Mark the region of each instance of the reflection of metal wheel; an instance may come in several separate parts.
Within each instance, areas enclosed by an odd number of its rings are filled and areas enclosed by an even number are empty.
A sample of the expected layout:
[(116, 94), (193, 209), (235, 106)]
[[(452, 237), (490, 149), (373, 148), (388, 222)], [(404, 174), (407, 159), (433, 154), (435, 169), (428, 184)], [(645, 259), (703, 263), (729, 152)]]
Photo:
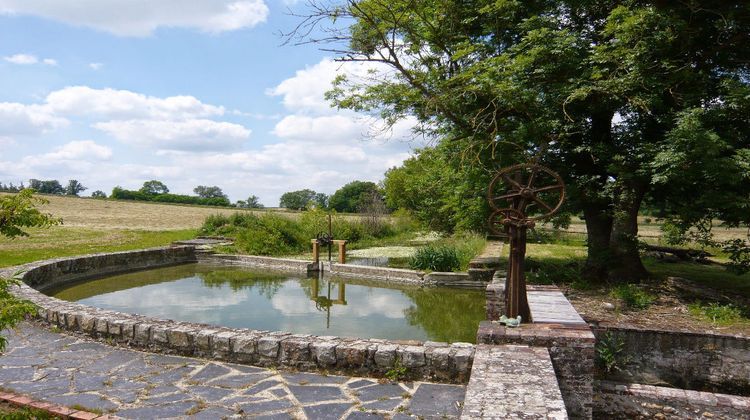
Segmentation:
[(529, 220), (537, 220), (547, 218), (558, 211), (565, 198), (565, 188), (563, 180), (558, 174), (546, 167), (535, 164), (518, 164), (500, 170), (491, 182), (488, 191), (488, 200), (491, 207), (497, 211), (503, 208), (510, 208), (525, 214), (525, 218)]
[(524, 223), (525, 219), (525, 215), (517, 210), (511, 208), (497, 209), (489, 216), (489, 229), (495, 234), (501, 236), (507, 236), (507, 228), (512, 224)]
[(316, 241), (322, 246), (327, 246), (333, 243), (333, 237), (327, 233), (318, 233), (316, 236)]

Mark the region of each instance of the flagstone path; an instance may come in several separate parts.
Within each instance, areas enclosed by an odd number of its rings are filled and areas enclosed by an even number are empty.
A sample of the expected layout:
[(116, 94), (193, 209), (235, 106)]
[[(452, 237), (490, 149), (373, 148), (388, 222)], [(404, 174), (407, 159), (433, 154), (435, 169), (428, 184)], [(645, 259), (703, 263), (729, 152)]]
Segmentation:
[(465, 386), (417, 382), (401, 383), (378, 383), (376, 379), (280, 371), (192, 358), (155, 354), (114, 347), (92, 340), (50, 331), (33, 323), (24, 322), (18, 330), (4, 332), (9, 340), (6, 350), (0, 357), (0, 388), (31, 396), (35, 398), (63, 405), (110, 413), (120, 417), (138, 419), (173, 418), (209, 419), (232, 418), (297, 419), (361, 419), (458, 418), (465, 395)]

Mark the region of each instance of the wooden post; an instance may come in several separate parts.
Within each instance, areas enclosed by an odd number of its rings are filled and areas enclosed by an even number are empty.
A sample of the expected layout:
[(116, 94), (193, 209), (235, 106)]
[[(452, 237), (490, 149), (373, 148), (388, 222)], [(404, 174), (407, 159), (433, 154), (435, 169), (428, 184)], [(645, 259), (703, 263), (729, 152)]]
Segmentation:
[(347, 240), (334, 240), (334, 241), (338, 246), (338, 261), (341, 265), (346, 263), (346, 248)]
[(316, 239), (312, 239), (311, 241), (312, 245), (313, 263), (313, 264), (317, 265), (319, 264), (320, 250), (320, 246), (317, 240)]

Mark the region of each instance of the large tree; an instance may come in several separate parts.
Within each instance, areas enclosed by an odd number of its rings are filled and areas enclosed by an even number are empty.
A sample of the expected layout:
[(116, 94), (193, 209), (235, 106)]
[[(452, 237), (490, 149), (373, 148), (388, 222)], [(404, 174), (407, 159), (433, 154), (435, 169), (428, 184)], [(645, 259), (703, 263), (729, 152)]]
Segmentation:
[(223, 192), (221, 188), (217, 186), (206, 186), (200, 185), (195, 187), (193, 191), (197, 195), (202, 198), (227, 198), (227, 195)]
[(328, 207), (339, 212), (348, 212), (352, 213), (362, 211), (364, 206), (372, 202), (373, 196), (382, 198), (382, 193), (377, 185), (373, 182), (359, 181), (353, 181), (341, 187), (330, 196), (328, 203)]
[(375, 70), (362, 79), (339, 77), (329, 96), (338, 107), (376, 113), (392, 124), (408, 116), (417, 117), (422, 129), (439, 137), (444, 142), (460, 145), (463, 165), (485, 168), (489, 174), (501, 166), (535, 157), (562, 174), (568, 186), (570, 208), (583, 214), (588, 231), (587, 273), (592, 280), (635, 281), (646, 276), (637, 248), (637, 214), (645, 198), (663, 203), (673, 216), (688, 221), (717, 216), (730, 223), (748, 222), (750, 146), (750, 85), (750, 5), (745, 2), (703, 1), (554, 1), (360, 0), (335, 3), (316, 2), (289, 39), (293, 42), (329, 43), (327, 48), (343, 61), (368, 62)]
[(296, 210), (302, 210), (311, 205), (321, 208), (326, 208), (328, 203), (328, 196), (323, 193), (318, 193), (309, 189), (303, 189), (284, 193), (280, 198), (280, 207)]

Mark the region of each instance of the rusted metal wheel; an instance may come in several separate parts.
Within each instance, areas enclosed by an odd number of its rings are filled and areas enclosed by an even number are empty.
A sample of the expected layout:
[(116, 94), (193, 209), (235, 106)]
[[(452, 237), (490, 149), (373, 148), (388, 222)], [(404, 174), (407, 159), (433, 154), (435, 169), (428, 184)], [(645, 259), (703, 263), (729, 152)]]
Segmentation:
[(489, 217), (489, 229), (495, 234), (501, 236), (507, 236), (509, 225), (523, 223), (526, 219), (525, 215), (517, 210), (510, 208), (496, 209)]
[[(488, 191), (488, 200), (492, 208), (497, 212), (501, 210), (510, 208), (523, 214), (526, 219), (532, 221), (548, 218), (559, 210), (565, 198), (565, 186), (563, 180), (557, 173), (546, 167), (535, 164), (520, 164), (501, 169), (491, 181)], [(494, 226), (491, 221), (490, 226)]]

